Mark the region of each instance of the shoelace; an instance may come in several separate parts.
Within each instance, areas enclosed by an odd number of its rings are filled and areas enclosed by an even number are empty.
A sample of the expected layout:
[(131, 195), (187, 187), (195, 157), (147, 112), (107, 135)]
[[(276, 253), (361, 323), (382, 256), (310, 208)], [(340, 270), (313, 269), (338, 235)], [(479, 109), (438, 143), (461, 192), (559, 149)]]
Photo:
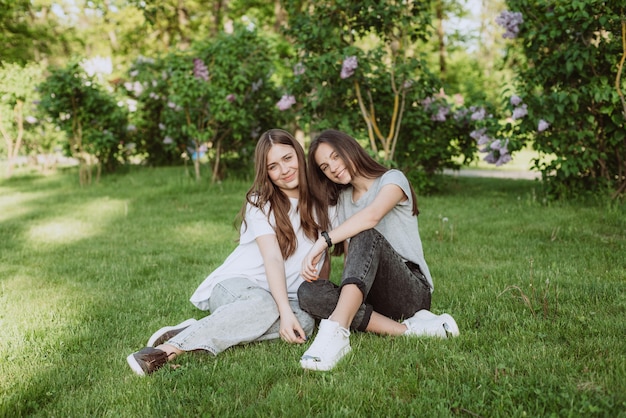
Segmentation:
[(450, 338), (448, 337), (453, 333), (449, 330), (449, 326), (446, 321), (445, 323), (444, 321), (443, 326), (444, 330), (446, 334), (446, 338)]

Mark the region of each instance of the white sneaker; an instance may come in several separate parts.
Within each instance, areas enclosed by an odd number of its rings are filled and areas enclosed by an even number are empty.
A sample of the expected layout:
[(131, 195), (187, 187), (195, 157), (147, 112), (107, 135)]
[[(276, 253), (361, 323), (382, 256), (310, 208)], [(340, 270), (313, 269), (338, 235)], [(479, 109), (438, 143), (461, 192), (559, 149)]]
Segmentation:
[(184, 321), (179, 324), (172, 326), (167, 326), (163, 327), (154, 333), (149, 339), (146, 346), (149, 347), (155, 347), (159, 345), (164, 343), (171, 338), (172, 338), (183, 330), (197, 321), (195, 318), (191, 318)]
[(423, 336), (445, 338), (458, 336), (460, 333), (456, 323), (450, 314), (435, 315), (427, 311), (421, 310), (412, 317), (402, 322), (408, 328), (403, 335), (412, 336)]
[(439, 317), (439, 316), (426, 309), (424, 309), (415, 313), (413, 317), (412, 318), (427, 320), (433, 319)]
[(349, 342), (350, 331), (340, 326), (337, 322), (325, 319), (320, 322), (318, 333), (315, 339), (307, 351), (302, 356), (300, 362), (302, 368), (312, 370), (328, 371), (332, 369), (342, 357), (349, 353), (351, 349)]

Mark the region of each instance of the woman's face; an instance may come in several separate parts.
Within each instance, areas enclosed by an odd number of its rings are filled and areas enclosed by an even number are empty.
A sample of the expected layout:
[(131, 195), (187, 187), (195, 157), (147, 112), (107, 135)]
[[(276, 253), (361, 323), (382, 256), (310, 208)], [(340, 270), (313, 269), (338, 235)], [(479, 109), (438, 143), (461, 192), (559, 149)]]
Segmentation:
[(299, 167), (297, 155), (295, 149), (291, 146), (280, 144), (275, 144), (269, 150), (267, 156), (267, 169), (270, 180), (289, 197), (298, 198), (299, 174)]
[(326, 143), (320, 143), (315, 153), (315, 160), (319, 168), (329, 179), (335, 183), (345, 185), (351, 183), (352, 177), (344, 160), (340, 157), (332, 146)]

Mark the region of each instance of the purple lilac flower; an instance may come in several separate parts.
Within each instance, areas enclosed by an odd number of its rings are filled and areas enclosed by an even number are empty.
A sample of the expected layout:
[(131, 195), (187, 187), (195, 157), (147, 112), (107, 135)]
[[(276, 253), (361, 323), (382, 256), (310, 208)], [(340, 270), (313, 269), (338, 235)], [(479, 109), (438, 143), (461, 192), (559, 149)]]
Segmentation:
[(484, 145), (489, 143), (493, 141), (493, 140), (490, 136), (486, 135), (481, 135), (477, 140), (477, 145)]
[(520, 105), (522, 106), (517, 107), (514, 109), (512, 117), (514, 120), (522, 118), (528, 114), (527, 109), (527, 105), (525, 104)]
[(477, 140), (486, 133), (486, 128), (481, 128), (470, 132), (470, 137), (471, 137), (476, 140)]
[(293, 66), (293, 72), (294, 76), (298, 76), (304, 74), (306, 70), (305, 66), (300, 62), (299, 62)]
[(464, 108), (461, 109), (454, 113), (454, 116), (453, 116), (455, 120), (459, 121), (463, 119), (467, 116), (468, 112), (468, 109)]
[[(476, 140), (476, 144), (479, 145), (485, 145), (493, 141), (490, 136), (486, 134), (487, 130), (487, 128), (479, 128), (481, 129), (472, 130), (474, 131), (470, 132), (470, 136)], [(489, 152), (489, 147), (486, 147), (482, 149), (481, 148), (480, 152)]]
[(342, 65), (342, 69), (340, 75), (341, 79), (345, 79), (351, 77), (354, 73), (358, 65), (357, 57), (355, 56), (352, 56), (345, 58)]
[(503, 145), (501, 145), (500, 149), (500, 153), (502, 154), (506, 154), (508, 153), (508, 149), (509, 139), (506, 139), (506, 140)]
[(166, 136), (163, 140), (163, 144), (172, 144), (174, 142), (172, 138), (168, 136)]
[(193, 71), (194, 77), (201, 80), (208, 81), (209, 78), (209, 74), (208, 69), (205, 64), (202, 60), (198, 58), (194, 58), (193, 63), (194, 66)]
[(424, 108), (428, 108), (435, 100), (433, 97), (427, 97), (427, 98), (422, 100), (421, 103)]
[(497, 139), (490, 144), (490, 149), (495, 150), (500, 150), (501, 148), (501, 140)]
[(482, 159), (488, 163), (493, 164), (495, 164), (497, 160), (493, 152), (488, 153), (486, 156)]
[[(480, 128), (480, 129), (472, 131), (470, 134), (471, 137), (477, 141), (477, 145), (482, 146), (480, 145), (485, 145), (490, 143), (494, 141), (493, 140), (490, 136), (486, 134), (486, 128)], [(489, 149), (490, 148), (486, 147), (480, 150), (482, 152), (489, 152)]]
[(407, 90), (412, 87), (413, 83), (413, 80), (405, 80), (403, 83), (402, 88), (406, 90)]
[(501, 26), (505, 29), (505, 33), (503, 34), (503, 38), (507, 38), (512, 39), (516, 37), (519, 31), (519, 25), (523, 23), (523, 17), (522, 13), (518, 12), (513, 12), (505, 10), (495, 19), (496, 23)]
[(449, 112), (449, 108), (447, 107), (439, 107), (437, 113), (431, 116), (431, 120), (435, 121), (444, 122), (446, 121), (446, 117)]
[(277, 102), (276, 106), (277, 106), (279, 110), (283, 111), (288, 109), (292, 107), (296, 102), (295, 98), (293, 95), (289, 95), (285, 94), (286, 95), (283, 95), (279, 102)]
[(513, 95), (510, 99), (510, 101), (511, 105), (516, 106), (520, 105), (522, 103), (522, 99), (518, 96), (517, 95)]
[(542, 119), (541, 119), (538, 124), (538, 132), (542, 132), (546, 130), (550, 127), (550, 124), (546, 121)]
[(226, 99), (227, 101), (233, 103), (236, 99), (236, 95), (232, 93), (228, 95), (227, 94)]
[(510, 154), (506, 153), (507, 154), (501, 154), (500, 156), (495, 163), (496, 166), (500, 166), (509, 162), (513, 159), (512, 158)]
[(471, 116), (471, 120), (477, 121), (479, 120), (483, 120), (485, 116), (486, 112), (484, 108), (480, 107), (473, 112)]

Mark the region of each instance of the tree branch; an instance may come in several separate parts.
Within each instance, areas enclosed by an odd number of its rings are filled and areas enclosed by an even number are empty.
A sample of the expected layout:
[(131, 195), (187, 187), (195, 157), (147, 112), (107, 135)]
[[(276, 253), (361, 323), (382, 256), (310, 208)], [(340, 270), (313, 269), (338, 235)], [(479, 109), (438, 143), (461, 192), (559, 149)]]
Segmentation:
[(626, 59), (626, 21), (622, 12), (621, 23), (622, 41), (623, 53), (619, 63), (618, 68), (617, 75), (615, 81), (615, 86), (621, 102), (622, 106), (622, 110), (624, 118), (626, 119), (626, 101), (620, 87), (621, 81), (621, 76), (623, 68), (624, 63)]
[(377, 148), (376, 144), (373, 130), (370, 116), (367, 111), (363, 102), (359, 84), (355, 78), (355, 89), (359, 106), (367, 127), (371, 146), (373, 151), (377, 153)]

